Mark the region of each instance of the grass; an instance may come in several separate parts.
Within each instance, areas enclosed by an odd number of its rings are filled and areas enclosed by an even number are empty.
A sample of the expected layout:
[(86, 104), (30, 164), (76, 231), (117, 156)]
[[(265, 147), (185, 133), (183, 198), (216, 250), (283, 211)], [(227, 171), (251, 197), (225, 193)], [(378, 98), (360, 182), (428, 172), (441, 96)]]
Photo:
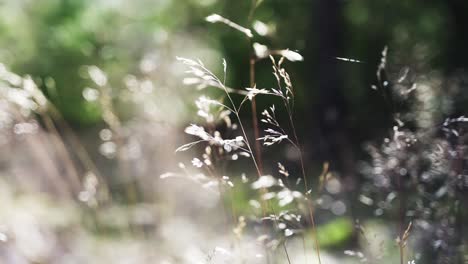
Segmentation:
[[(184, 131), (190, 140), (176, 149), (164, 149), (159, 152), (153, 141), (171, 140), (171, 134), (179, 134), (145, 119), (139, 123), (122, 119), (117, 112), (115, 93), (105, 73), (94, 65), (87, 68), (89, 77), (96, 84), (96, 99), (103, 113), (103, 129), (95, 136), (101, 146), (106, 146), (103, 157), (117, 168), (112, 172), (103, 170), (88, 149), (104, 149), (97, 146), (84, 146), (80, 139), (30, 77), (21, 77), (2, 68), (0, 95), (4, 98), (6, 122), (0, 129), (12, 142), (7, 144), (16, 155), (0, 181), (1, 204), (0, 241), (8, 246), (7, 253), (0, 252), (0, 260), (8, 253), (28, 262), (47, 263), (57, 258), (69, 258), (88, 263), (112, 262), (117, 259), (144, 263), (158, 261), (162, 263), (339, 263), (346, 261), (374, 263), (426, 263), (433, 260), (437, 263), (462, 263), (466, 238), (463, 225), (466, 214), (463, 204), (466, 193), (464, 158), (466, 146), (465, 134), (467, 118), (460, 116), (438, 120), (435, 110), (429, 121), (425, 112), (433, 110), (433, 98), (437, 91), (425, 78), (408, 80), (408, 69), (402, 77), (388, 74), (389, 50), (386, 46), (376, 73), (377, 84), (372, 87), (384, 95), (382, 101), (389, 104), (395, 122), (386, 139), (368, 146), (369, 159), (362, 162), (361, 171), (363, 179), (358, 201), (342, 201), (343, 183), (329, 163), (323, 164), (323, 173), (314, 175), (308, 165), (294, 115), (295, 86), (286, 69), (288, 64), (305, 59), (299, 53), (288, 49), (275, 49), (253, 41), (254, 31), (214, 13), (205, 19), (211, 23), (222, 23), (248, 39), (251, 52), (249, 59), (249, 87), (231, 87), (226, 83), (230, 63), (222, 60), (223, 76), (217, 76), (201, 61), (196, 59), (176, 58), (186, 68), (188, 76), (180, 82), (202, 88), (209, 87), (223, 92), (222, 96), (214, 99), (204, 92), (195, 102), (196, 114)], [(256, 69), (260, 60), (270, 60), (275, 88), (264, 88), (256, 80)], [(264, 158), (269, 151), (277, 151), (280, 147), (292, 149), (298, 159), (274, 161)], [(279, 103), (260, 110), (256, 101), (259, 96)], [(155, 167), (167, 162), (172, 171), (159, 174)], [(252, 22), (258, 4), (254, 0), (247, 21)], [(361, 216), (356, 206), (373, 213), (375, 217)], [(409, 104), (411, 110), (408, 114), (399, 109), (400, 104)], [(336, 58), (346, 63), (362, 63), (358, 59)], [(375, 224), (375, 218), (397, 225)], [(418, 243), (430, 244), (425, 248), (417, 250)], [(338, 257), (329, 257), (332, 251), (339, 251)], [(67, 216), (58, 222), (60, 212)], [(171, 167), (176, 158), (182, 161)], [(246, 115), (249, 106), (252, 116)]]

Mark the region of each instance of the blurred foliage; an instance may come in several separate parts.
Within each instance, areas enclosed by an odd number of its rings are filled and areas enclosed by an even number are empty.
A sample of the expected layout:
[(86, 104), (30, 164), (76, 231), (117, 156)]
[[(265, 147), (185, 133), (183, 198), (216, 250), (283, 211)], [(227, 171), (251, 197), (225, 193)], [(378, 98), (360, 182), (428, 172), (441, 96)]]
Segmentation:
[(320, 242), (320, 246), (324, 248), (329, 247), (335, 247), (341, 245), (347, 241), (352, 237), (354, 230), (353, 222), (348, 218), (343, 217), (339, 217), (329, 221), (325, 224), (321, 225), (317, 228), (317, 237)]
[[(92, 124), (100, 119), (100, 111), (97, 104), (83, 100), (82, 92), (84, 88), (93, 84), (88, 80), (83, 66), (96, 65), (104, 69), (110, 76), (117, 88), (125, 74), (135, 72), (142, 57), (147, 52), (165, 44), (169, 35), (181, 31), (191, 31), (192, 21), (199, 24), (205, 14), (196, 14), (205, 9), (196, 1), (133, 1), (129, 3), (122, 1), (84, 1), (62, 0), (46, 0), (42, 1), (9, 1), (0, 3), (0, 41), (2, 48), (0, 52), (0, 60), (11, 67), (11, 69), (21, 74), (31, 74), (69, 121), (79, 124)], [(177, 19), (172, 15), (177, 13)]]
[[(304, 141), (320, 140), (313, 137), (305, 127), (315, 127), (318, 118), (328, 114), (321, 104), (339, 105), (345, 114), (337, 123), (342, 122), (349, 145), (343, 148), (359, 149), (364, 141), (381, 140), (394, 124), (393, 111), (398, 111), (389, 97), (370, 88), (376, 81), (376, 69), (381, 60), (384, 47), (389, 47), (387, 74), (390, 82), (398, 78), (405, 66), (411, 69), (411, 75), (420, 78), (422, 85), (416, 102), (423, 106), (413, 111), (416, 126), (429, 115), (429, 119), (439, 119), (464, 112), (467, 106), (468, 96), (462, 92), (468, 83), (465, 71), (453, 81), (449, 92), (445, 91), (447, 80), (458, 70), (467, 66), (468, 57), (465, 13), (468, 7), (462, 0), (434, 1), (430, 4), (414, 1), (366, 0), (356, 1), (323, 0), (295, 1), (274, 0), (252, 1), (204, 0), (80, 0), (0, 0), (0, 61), (14, 72), (31, 76), (68, 121), (77, 127), (91, 126), (103, 122), (101, 104), (93, 100), (85, 100), (82, 91), (100, 89), (89, 77), (88, 66), (95, 65), (107, 75), (110, 94), (120, 119), (131, 119), (136, 104), (149, 113), (157, 112), (163, 124), (175, 119), (175, 115), (194, 110), (192, 92), (181, 89), (184, 71), (177, 67), (175, 56), (200, 58), (213, 72), (222, 75), (221, 58), (226, 58), (228, 64), (227, 83), (236, 89), (249, 86), (249, 58), (252, 52), (251, 44), (256, 41), (273, 49), (289, 49), (298, 51), (306, 57), (304, 62), (286, 63), (295, 88), (297, 130)], [(318, 227), (318, 239), (322, 247), (336, 247), (352, 240), (354, 225), (349, 218), (340, 217), (322, 221)], [(224, 199), (234, 201), (231, 209), (239, 215), (247, 215), (256, 209), (254, 200), (259, 200), (258, 195), (237, 179), (233, 179), (237, 187)], [(159, 141), (167, 141), (169, 136), (158, 122), (146, 122), (148, 133), (136, 125), (131, 129), (122, 129), (123, 133), (134, 134), (140, 133), (141, 143), (150, 148), (149, 138)], [(204, 18), (213, 13), (217, 13), (243, 26), (255, 29), (252, 40), (222, 24), (208, 24)], [(97, 221), (112, 223), (102, 228), (105, 233), (116, 233), (132, 220), (124, 218), (125, 209), (114, 208), (110, 217), (98, 216)], [(256, 66), (256, 81), (259, 88), (276, 86), (269, 60), (260, 60)], [(265, 164), (275, 164), (278, 156), (285, 154), (287, 167), (291, 163), (291, 183), (298, 174), (293, 162), (297, 155), (292, 151), (275, 148), (265, 157)], [(147, 173), (154, 177), (153, 163), (166, 163), (159, 158), (174, 155), (165, 148), (159, 152), (155, 146), (149, 154), (134, 149), (136, 160), (142, 155), (148, 155)], [(117, 202), (125, 203), (124, 190), (134, 180), (120, 182), (112, 191), (117, 194)], [(106, 173), (113, 176), (128, 173), (110, 161), (98, 161), (102, 167), (116, 169)], [(324, 25), (333, 27), (331, 39), (335, 40), (336, 48), (327, 49)], [(96, 131), (90, 129), (79, 136), (91, 138), (91, 148), (96, 148)], [(275, 212), (294, 209), (295, 205), (280, 207), (274, 203), (268, 210)], [(105, 139), (100, 135), (102, 142), (106, 141), (116, 148), (121, 135)], [(258, 96), (258, 108), (263, 109), (273, 101)], [(378, 224), (376, 233), (389, 229), (383, 224)], [(25, 199), (20, 205), (28, 211), (30, 201)], [(335, 91), (327, 97), (327, 81)], [(181, 126), (189, 121), (181, 118), (173, 122)], [(340, 61), (336, 57), (351, 58), (360, 62)], [(336, 14), (336, 21), (328, 21), (328, 14)], [(386, 234), (385, 239), (392, 242), (395, 234)], [(135, 169), (145, 167), (139, 159)], [(255, 25), (266, 27), (266, 32), (261, 32)], [(328, 63), (332, 65), (330, 73), (324, 65)], [(310, 175), (311, 170), (316, 164), (307, 164)], [(242, 163), (237, 170), (244, 172), (245, 167)], [(394, 243), (390, 242), (389, 248), (395, 252)], [(78, 218), (74, 213), (66, 213), (70, 217)], [(209, 92), (216, 97), (223, 93)], [(394, 208), (389, 218), (397, 214)], [(358, 168), (357, 161), (350, 170)], [(116, 223), (109, 219), (120, 219)]]
[[(260, 208), (262, 200), (261, 198), (262, 194), (258, 192), (251, 188), (249, 183), (243, 183), (239, 180), (235, 180), (235, 188), (230, 189), (229, 194), (225, 198), (225, 206), (227, 207), (231, 206), (230, 210), (231, 209), (239, 215), (249, 215), (255, 212), (259, 213), (261, 210)], [(274, 214), (277, 212), (286, 211), (293, 211), (297, 208), (296, 203), (291, 203), (281, 207), (278, 203), (278, 199), (275, 197), (266, 202), (265, 201), (266, 210), (265, 215)], [(232, 199), (232, 202), (229, 201)]]
[[(221, 25), (207, 25), (203, 18), (210, 13), (216, 12), (244, 26), (250, 26), (256, 21), (264, 22), (271, 29), (266, 36), (255, 35), (253, 40), (277, 48), (288, 48), (299, 51), (306, 55), (306, 62), (289, 65), (298, 95), (298, 107), (304, 111), (304, 104), (315, 104), (321, 98), (313, 78), (315, 69), (320, 66), (313, 63), (320, 51), (315, 43), (320, 40), (320, 36), (314, 32), (317, 22), (313, 15), (321, 11), (317, 1), (297, 1), (291, 5), (278, 0), (260, 1), (252, 16), (248, 16), (252, 6), (250, 0), (234, 4), (229, 1), (206, 0), (200, 1), (155, 1), (141, 0), (129, 2), (115, 0), (111, 1), (95, 1), (51, 0), (35, 1), (0, 1), (0, 60), (11, 66), (13, 71), (33, 75), (68, 120), (80, 124), (92, 124), (100, 119), (100, 109), (95, 103), (83, 101), (82, 92), (85, 87), (92, 85), (83, 72), (82, 65), (96, 65), (103, 68), (110, 76), (114, 86), (118, 87), (125, 74), (135, 72), (145, 52), (171, 44), (173, 34), (188, 32), (204, 39), (208, 49), (218, 42), (229, 64), (229, 80), (235, 88), (248, 86), (248, 66), (249, 42), (240, 34)], [(350, 121), (356, 128), (369, 121), (368, 110), (381, 109), (381, 103), (371, 103), (376, 100), (368, 87), (375, 81), (375, 68), (380, 58), (380, 52), (385, 45), (389, 46), (398, 65), (437, 65), (441, 67), (450, 63), (450, 58), (446, 56), (449, 46), (447, 41), (457, 32), (451, 32), (448, 5), (443, 0), (431, 5), (407, 1), (349, 1), (340, 5), (342, 17), (340, 26), (344, 41), (340, 44), (341, 54), (329, 54), (331, 60), (337, 56), (363, 60), (364, 64), (339, 63), (345, 77), (342, 89), (351, 110)], [(257, 68), (257, 83), (267, 87), (274, 85), (268, 61), (261, 61)], [(260, 101), (261, 106), (269, 103)]]

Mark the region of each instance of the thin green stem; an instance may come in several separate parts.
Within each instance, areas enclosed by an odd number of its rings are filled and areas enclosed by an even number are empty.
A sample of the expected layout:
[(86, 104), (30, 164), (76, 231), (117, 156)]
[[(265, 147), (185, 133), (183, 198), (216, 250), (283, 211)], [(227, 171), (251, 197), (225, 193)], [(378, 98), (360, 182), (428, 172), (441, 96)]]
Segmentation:
[[(292, 112), (289, 106), (289, 101), (284, 101), (287, 111), (291, 128), (296, 143), (292, 145), (294, 145), (299, 152), (300, 162), (303, 180), (304, 180), (304, 184), (306, 195), (309, 193), (309, 186), (307, 180), (304, 162), (302, 148), (301, 148), (294, 123), (293, 116)], [(313, 206), (311, 203), (311, 191), (309, 197), (310, 199), (308, 203), (308, 209), (312, 227), (312, 232), (319, 264), (321, 264), (320, 247), (317, 234), (316, 226), (314, 218), (313, 210)]]

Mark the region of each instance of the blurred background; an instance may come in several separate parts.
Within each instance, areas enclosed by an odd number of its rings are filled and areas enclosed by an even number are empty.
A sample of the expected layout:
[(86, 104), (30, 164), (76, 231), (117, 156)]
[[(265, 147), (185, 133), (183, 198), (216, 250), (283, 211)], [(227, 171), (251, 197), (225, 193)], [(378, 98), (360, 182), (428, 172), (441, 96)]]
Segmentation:
[[(394, 240), (411, 221), (421, 220), (407, 255), (418, 263), (463, 263), (467, 262), (466, 230), (456, 229), (466, 212), (459, 213), (466, 198), (467, 179), (464, 173), (464, 152), (460, 155), (461, 167), (455, 171), (463, 183), (452, 189), (452, 167), (436, 171), (425, 161), (409, 162), (439, 152), (428, 148), (439, 145), (444, 151), (463, 149), (464, 141), (445, 135), (441, 127), (448, 118), (456, 118), (466, 113), (468, 100), (466, 67), (468, 59), (467, 17), (468, 3), (460, 0), (421, 2), (414, 1), (300, 0), (227, 1), (223, 0), (39, 0), (0, 0), (0, 146), (0, 263), (104, 263), (234, 263), (216, 247), (229, 248), (230, 231), (226, 231), (217, 196), (184, 179), (160, 179), (161, 174), (189, 167), (194, 152), (175, 154), (175, 148), (191, 140), (183, 131), (187, 125), (198, 122), (194, 100), (204, 93), (214, 97), (223, 96), (217, 89), (198, 90), (183, 84), (186, 69), (175, 57), (199, 59), (216, 74), (223, 75), (223, 57), (227, 62), (227, 84), (237, 89), (249, 88), (249, 60), (253, 52), (251, 43), (256, 42), (274, 49), (290, 49), (303, 55), (304, 61), (285, 63), (295, 90), (295, 113), (296, 129), (303, 144), (308, 177), (317, 190), (324, 164), (330, 164), (331, 177), (322, 193), (312, 193), (318, 202), (317, 216), (318, 230), (326, 263), (354, 263), (363, 259), (344, 250), (362, 248), (375, 255), (385, 252), (379, 263), (395, 263), (400, 259)], [(299, 176), (298, 156), (289, 146), (282, 145), (263, 150), (265, 174), (276, 174), (278, 160), (289, 167), (293, 183)], [(420, 138), (421, 146), (403, 153), (388, 146), (378, 158), (376, 149), (396, 135), (395, 126)], [(399, 189), (375, 182), (374, 176), (399, 169), (410, 171), (408, 178), (417, 180)], [(275, 87), (276, 80), (272, 74), (271, 60), (259, 60), (255, 67), (257, 88)], [(205, 18), (214, 12), (252, 30), (254, 37), (249, 41), (243, 34), (224, 25), (208, 23)], [(242, 173), (252, 174), (255, 169), (243, 160), (227, 167), (231, 180), (240, 182)], [(245, 263), (266, 263), (264, 253), (253, 236), (244, 244), (252, 254), (252, 260)], [(249, 215), (248, 191), (240, 189), (233, 198), (235, 210)], [(392, 201), (400, 190), (405, 191), (405, 214), (399, 213)], [(412, 197), (424, 175), (430, 178), (422, 188), (431, 201)], [(270, 97), (258, 96), (257, 101), (258, 112), (277, 102)], [(297, 264), (304, 255), (297, 239), (290, 246)], [(250, 107), (241, 114), (252, 136)], [(365, 242), (359, 234), (361, 223), (368, 234)], [(439, 161), (449, 165), (453, 161), (442, 155)], [(374, 248), (365, 246), (382, 242), (389, 244)], [(287, 263), (282, 254), (275, 263)], [(454, 128), (461, 135), (464, 127)], [(385, 195), (379, 203), (378, 193)]]

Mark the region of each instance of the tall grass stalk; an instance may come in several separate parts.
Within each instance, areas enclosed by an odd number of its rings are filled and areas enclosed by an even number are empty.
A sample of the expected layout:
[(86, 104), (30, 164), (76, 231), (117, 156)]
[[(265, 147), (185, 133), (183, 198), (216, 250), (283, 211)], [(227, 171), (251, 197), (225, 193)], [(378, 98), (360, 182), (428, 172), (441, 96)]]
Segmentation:
[(276, 74), (278, 89), (282, 90), (280, 75), (283, 79), (286, 86), (286, 96), (280, 96), (282, 100), (288, 116), (289, 125), (290, 125), (293, 136), (294, 141), (288, 137), (287, 139), (294, 147), (299, 154), (301, 171), (302, 176), (304, 183), (305, 190), (306, 194), (309, 194), (309, 198), (307, 201), (307, 205), (312, 228), (312, 234), (318, 261), (321, 264), (320, 249), (319, 243), (317, 235), (316, 226), (314, 217), (312, 199), (307, 178), (304, 161), (303, 152), (296, 129), (294, 120), (293, 111), (293, 106), (290, 99), (287, 95), (289, 92), (293, 102), (294, 98), (293, 87), (290, 81), (289, 76), (285, 70), (281, 68), (281, 64), (284, 58), (284, 57), (276, 64), (275, 60), (271, 57), (273, 65), (273, 68)]
[[(263, 173), (263, 164), (260, 133), (255, 95), (260, 94), (267, 94), (279, 96), (282, 98), (289, 117), (289, 122), (293, 135), (293, 140), (288, 136), (275, 120), (277, 126), (284, 134), (283, 136), (292, 144), (299, 153), (302, 178), (303, 178), (306, 192), (310, 194), (305, 168), (302, 148), (300, 146), (293, 119), (293, 111), (289, 96), (294, 97), (289, 76), (285, 70), (281, 68), (281, 64), (285, 57), (291, 61), (302, 60), (302, 56), (294, 52), (287, 50), (269, 50), (264, 46), (257, 43), (252, 43), (252, 31), (237, 24), (217, 14), (212, 14), (205, 19), (212, 23), (221, 23), (235, 29), (244, 34), (247, 38), (253, 51), (249, 58), (249, 83), (250, 87), (247, 94), (243, 94), (244, 98), (238, 107), (231, 96), (233, 89), (226, 87), (225, 83), (226, 77), (226, 60), (223, 61), (224, 71), (224, 81), (222, 81), (210, 71), (199, 61), (197, 62), (192, 60), (178, 58), (190, 67), (195, 75), (202, 78), (204, 83), (221, 89), (223, 90), (229, 102), (229, 106), (223, 104), (221, 105), (231, 111), (235, 116), (238, 122), (246, 147), (257, 173), (259, 180)], [(272, 90), (275, 92), (270, 92), (264, 89), (260, 90), (256, 89), (255, 76), (255, 71), (256, 61), (269, 57), (272, 59), (274, 72), (278, 82), (278, 90)], [(253, 135), (254, 133), (254, 146), (252, 146), (243, 123), (240, 117), (240, 110), (248, 98), (251, 104)], [(318, 261), (321, 264), (320, 252), (311, 200), (310, 196), (306, 198), (310, 221), (312, 228), (312, 234)], [(252, 8), (249, 14), (248, 21), (250, 22), (253, 16), (254, 10), (258, 5), (257, 1), (252, 1)], [(266, 201), (261, 198), (261, 206), (264, 217), (266, 216)], [(282, 57), (277, 65), (271, 55), (281, 55)], [(262, 194), (266, 193), (265, 188), (259, 188)], [(259, 57), (258, 51), (259, 46), (263, 52)], [(283, 246), (289, 261), (289, 255), (285, 246)], [(282, 80), (287, 86), (283, 88), (281, 85)], [(279, 138), (275, 142), (283, 140)], [(305, 249), (305, 242), (303, 239), (304, 247)]]

